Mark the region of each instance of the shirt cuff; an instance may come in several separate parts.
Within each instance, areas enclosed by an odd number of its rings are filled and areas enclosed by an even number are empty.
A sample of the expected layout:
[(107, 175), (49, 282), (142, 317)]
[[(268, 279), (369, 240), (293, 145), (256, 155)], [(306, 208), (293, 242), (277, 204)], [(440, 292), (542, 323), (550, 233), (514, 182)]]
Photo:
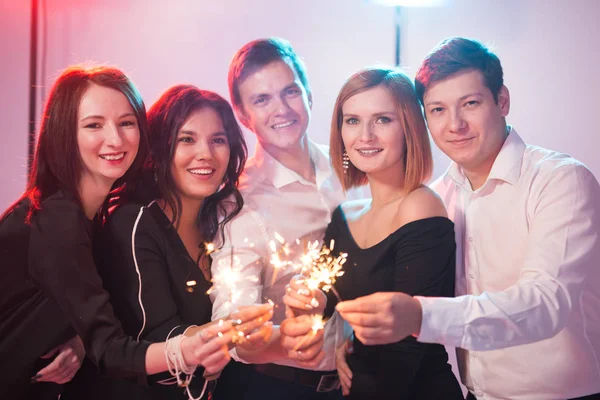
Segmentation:
[(460, 298), (425, 297), (417, 296), (413, 296), (421, 303), (422, 311), (422, 320), (420, 332), (417, 338), (418, 342), (429, 343), (436, 343), (456, 347), (462, 347), (463, 336), (465, 323), (463, 310)]

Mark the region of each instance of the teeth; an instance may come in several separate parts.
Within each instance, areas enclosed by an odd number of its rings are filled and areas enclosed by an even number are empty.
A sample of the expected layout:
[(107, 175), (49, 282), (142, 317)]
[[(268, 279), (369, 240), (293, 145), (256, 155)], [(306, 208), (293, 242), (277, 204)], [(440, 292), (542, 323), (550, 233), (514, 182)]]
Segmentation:
[(274, 130), (275, 129), (279, 129), (287, 127), (292, 125), (295, 121), (291, 121), (287, 122), (280, 124), (273, 125)]
[(211, 174), (214, 170), (211, 168), (199, 168), (201, 169), (196, 169), (190, 170), (191, 173), (201, 175), (207, 175)]
[(102, 158), (106, 160), (111, 161), (119, 160), (123, 158), (125, 153), (119, 153), (121, 154), (113, 155), (105, 155), (99, 156)]
[(367, 155), (372, 154), (374, 154), (382, 151), (382, 149), (372, 149), (366, 150), (367, 149), (363, 150), (358, 150), (359, 153)]

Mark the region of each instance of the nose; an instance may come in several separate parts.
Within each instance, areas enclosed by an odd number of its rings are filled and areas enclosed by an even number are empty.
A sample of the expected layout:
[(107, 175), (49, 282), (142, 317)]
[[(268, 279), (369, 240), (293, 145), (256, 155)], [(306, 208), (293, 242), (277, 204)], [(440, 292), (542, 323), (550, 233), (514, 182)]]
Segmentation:
[(213, 158), (213, 149), (209, 142), (205, 140), (200, 140), (197, 142), (196, 153), (196, 160), (212, 160)]
[(123, 143), (122, 133), (118, 126), (114, 124), (107, 124), (107, 132), (106, 143), (110, 146), (115, 148), (120, 147)]
[(456, 110), (451, 114), (451, 118), (449, 124), (449, 130), (454, 133), (460, 133), (465, 130), (465, 128), (467, 125), (465, 120), (461, 114), (460, 111)]
[(277, 107), (277, 112), (279, 115), (283, 115), (287, 113), (290, 109), (290, 107), (285, 97), (281, 96), (278, 98)]
[(363, 142), (368, 142), (373, 140), (374, 136), (374, 127), (372, 123), (365, 123), (361, 126), (359, 139)]

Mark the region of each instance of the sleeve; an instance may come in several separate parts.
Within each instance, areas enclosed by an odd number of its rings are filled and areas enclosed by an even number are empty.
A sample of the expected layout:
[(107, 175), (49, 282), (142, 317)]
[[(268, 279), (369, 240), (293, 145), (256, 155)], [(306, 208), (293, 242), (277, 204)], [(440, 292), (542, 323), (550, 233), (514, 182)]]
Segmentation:
[(454, 299), (418, 298), (423, 308), (423, 317), (419, 341), (439, 343), (476, 351), (500, 349), (539, 341), (554, 336), (566, 325), (574, 301), (579, 302), (583, 295), (587, 282), (598, 282), (597, 261), (600, 257), (600, 187), (591, 172), (581, 165), (572, 163), (557, 166), (551, 172), (551, 177), (541, 184), (537, 193), (533, 192), (530, 198), (530, 227), (522, 270), (518, 282), (513, 286), (499, 292), (485, 292), (478, 296), (468, 295)]
[[(257, 304), (262, 303), (263, 283), (264, 276), (263, 269), (267, 245), (264, 233), (249, 209), (245, 206), (240, 213), (224, 227), (224, 242), (221, 248), (211, 254), (211, 273), (214, 283), (209, 292), (213, 305), (212, 320), (223, 319), (240, 306)], [(230, 272), (234, 272), (236, 284), (232, 285), (221, 284)], [(239, 362), (246, 362), (237, 355), (236, 347), (229, 351), (232, 358)]]
[(183, 333), (189, 325), (184, 323), (179, 314), (172, 290), (165, 251), (164, 236), (145, 207), (125, 206), (113, 214), (104, 234), (102, 268), (107, 281), (111, 280), (109, 292), (116, 311), (123, 323), (126, 332), (138, 340), (142, 339), (152, 342), (164, 342), (169, 334), (173, 336)]
[(63, 312), (85, 344), (88, 357), (97, 365), (102, 373), (117, 376), (145, 375), (145, 358), (149, 342), (137, 342), (124, 334), (120, 324), (113, 313), (108, 294), (104, 289), (93, 259), (89, 223), (81, 211), (74, 203), (64, 200), (52, 200), (46, 202), (32, 224), (29, 253), (30, 257), (29, 271), (32, 278), (44, 294), (53, 300)]
[[(240, 306), (250, 305), (262, 303), (263, 279), (263, 269), (267, 246), (265, 235), (249, 209), (243, 208), (239, 215), (237, 216), (225, 226), (223, 246), (211, 254), (211, 272), (214, 284), (210, 291), (210, 297), (213, 303), (212, 319), (215, 320), (226, 317)], [(233, 282), (227, 279), (233, 271)]]

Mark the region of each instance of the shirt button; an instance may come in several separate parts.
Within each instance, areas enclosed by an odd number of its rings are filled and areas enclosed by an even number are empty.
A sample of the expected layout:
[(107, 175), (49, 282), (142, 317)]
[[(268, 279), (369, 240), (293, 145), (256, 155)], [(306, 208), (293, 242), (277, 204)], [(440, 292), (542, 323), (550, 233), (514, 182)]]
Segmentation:
[(469, 273), (470, 278), (473, 279), (475, 278), (475, 274), (473, 273)]

